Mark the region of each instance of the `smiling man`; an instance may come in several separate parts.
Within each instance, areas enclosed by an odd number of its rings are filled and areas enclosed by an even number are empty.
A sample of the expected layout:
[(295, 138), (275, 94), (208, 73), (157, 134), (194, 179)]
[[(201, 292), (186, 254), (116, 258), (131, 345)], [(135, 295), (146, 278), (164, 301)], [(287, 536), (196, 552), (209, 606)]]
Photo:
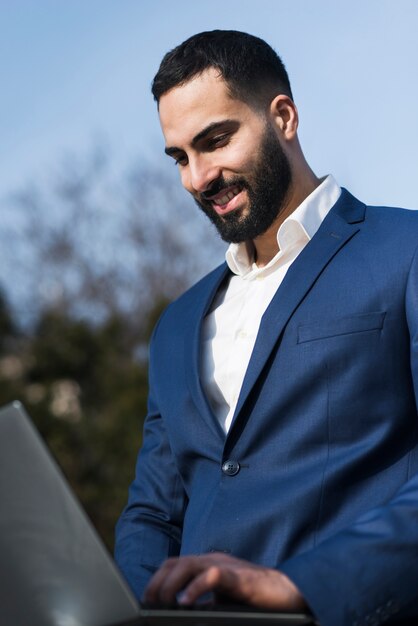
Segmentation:
[(207, 590), (260, 607), (282, 610), (311, 609), (323, 626), (369, 624), (418, 615), (418, 421), (418, 212), (366, 206), (338, 185), (332, 176), (317, 178), (304, 158), (297, 136), (298, 115), (285, 68), (276, 53), (261, 39), (231, 30), (197, 34), (166, 55), (152, 84), (168, 155), (176, 160), (182, 184), (229, 244), (225, 262), (166, 309), (156, 328), (151, 345), (149, 410), (135, 480), (117, 529), (116, 559), (136, 594), (150, 602), (192, 604)]
[[(214, 223), (223, 239), (229, 242), (251, 241), (262, 235), (277, 221), (279, 212), (282, 220), (285, 204), (296, 201), (291, 196), (292, 170), (287, 156), (277, 139), (275, 128), (276, 123), (288, 125), (287, 135), (295, 134), (297, 123), (297, 112), (289, 96), (279, 95), (268, 115), (265, 102), (254, 110), (246, 103), (232, 99), (226, 84), (215, 68), (210, 68), (180, 89), (174, 89), (160, 97), (160, 119), (167, 144), (166, 153), (173, 157), (179, 165), (183, 185), (195, 198), (200, 207)], [(310, 171), (310, 184), (312, 189), (319, 183)], [(298, 156), (303, 158), (300, 150)]]

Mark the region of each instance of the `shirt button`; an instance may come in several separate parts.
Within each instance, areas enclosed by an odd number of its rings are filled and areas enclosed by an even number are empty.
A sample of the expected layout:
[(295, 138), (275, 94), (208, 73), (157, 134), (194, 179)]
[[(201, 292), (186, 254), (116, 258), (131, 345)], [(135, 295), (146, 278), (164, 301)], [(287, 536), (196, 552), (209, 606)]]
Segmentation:
[(240, 330), (238, 333), (238, 337), (241, 338), (246, 338), (247, 336), (247, 332), (244, 330)]
[(233, 460), (228, 460), (223, 463), (222, 467), (222, 471), (225, 475), (230, 476), (234, 476), (239, 472), (240, 468), (240, 466), (238, 462)]

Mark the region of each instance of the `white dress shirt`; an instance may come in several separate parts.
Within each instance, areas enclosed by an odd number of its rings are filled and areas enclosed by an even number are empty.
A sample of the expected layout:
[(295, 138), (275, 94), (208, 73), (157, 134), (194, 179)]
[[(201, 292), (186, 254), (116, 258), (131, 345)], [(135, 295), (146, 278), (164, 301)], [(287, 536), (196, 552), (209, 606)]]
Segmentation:
[(256, 339), (262, 316), (282, 281), (289, 267), (314, 235), (325, 217), (340, 196), (341, 189), (332, 176), (328, 176), (295, 210), (281, 225), (277, 234), (279, 251), (267, 265), (259, 268), (253, 260), (253, 249), (251, 243), (231, 244), (226, 253), (226, 261), (233, 274), (226, 286), (219, 290), (203, 323), (200, 372), (203, 389), (215, 415), (224, 431), (228, 432), (231, 424), (242, 384)]

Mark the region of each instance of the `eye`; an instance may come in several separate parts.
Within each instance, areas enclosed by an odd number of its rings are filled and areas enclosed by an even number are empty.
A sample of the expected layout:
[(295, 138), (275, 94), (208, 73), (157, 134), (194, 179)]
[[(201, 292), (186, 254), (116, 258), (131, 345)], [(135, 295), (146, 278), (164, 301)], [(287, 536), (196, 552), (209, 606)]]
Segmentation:
[(187, 165), (188, 160), (186, 155), (185, 154), (183, 155), (178, 155), (177, 157), (173, 157), (175, 165), (183, 166)]
[(214, 149), (225, 146), (230, 142), (231, 136), (229, 133), (224, 133), (226, 134), (219, 135), (212, 138), (208, 141), (208, 149)]

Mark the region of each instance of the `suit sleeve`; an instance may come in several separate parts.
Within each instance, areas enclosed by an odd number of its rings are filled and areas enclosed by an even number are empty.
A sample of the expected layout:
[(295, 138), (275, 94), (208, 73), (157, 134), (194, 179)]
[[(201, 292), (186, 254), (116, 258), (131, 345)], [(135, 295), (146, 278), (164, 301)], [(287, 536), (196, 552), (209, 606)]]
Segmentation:
[[(360, 517), (354, 524), (323, 542), (314, 549), (289, 559), (281, 564), (280, 568), (298, 587), (323, 626), (356, 626), (377, 625), (388, 620), (399, 625), (404, 618), (416, 618), (412, 623), (418, 623), (418, 475), (415, 475), (403, 486), (392, 500), (385, 505), (374, 509)], [(410, 270), (406, 292), (406, 314), (410, 335), (411, 372), (415, 394), (416, 406), (418, 406), (418, 251), (416, 251)], [(417, 437), (415, 431), (410, 437)]]
[(164, 423), (158, 408), (158, 403), (154, 395), (154, 379), (153, 370), (156, 366), (155, 343), (152, 339), (150, 361), (150, 389), (148, 401), (148, 412), (144, 425), (143, 446), (138, 456), (135, 478), (130, 488), (128, 502), (116, 526), (115, 558), (118, 565), (139, 601), (151, 576), (168, 557), (178, 555), (180, 550), (184, 512), (187, 502), (181, 479), (178, 473), (169, 443)]

